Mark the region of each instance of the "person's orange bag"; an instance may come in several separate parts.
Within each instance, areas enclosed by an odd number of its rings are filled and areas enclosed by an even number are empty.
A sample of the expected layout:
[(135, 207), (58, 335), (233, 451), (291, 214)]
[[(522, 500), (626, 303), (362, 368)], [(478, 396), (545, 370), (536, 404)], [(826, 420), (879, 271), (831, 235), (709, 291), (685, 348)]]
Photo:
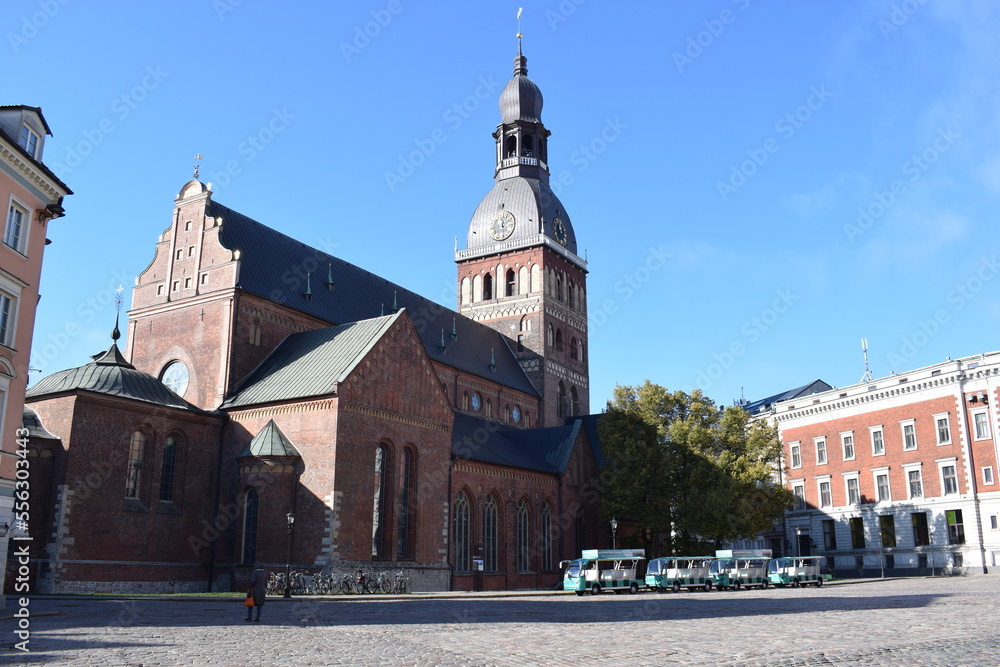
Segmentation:
[(244, 603), (244, 607), (253, 607), (254, 605), (253, 592), (253, 588), (249, 588), (247, 592), (247, 596)]

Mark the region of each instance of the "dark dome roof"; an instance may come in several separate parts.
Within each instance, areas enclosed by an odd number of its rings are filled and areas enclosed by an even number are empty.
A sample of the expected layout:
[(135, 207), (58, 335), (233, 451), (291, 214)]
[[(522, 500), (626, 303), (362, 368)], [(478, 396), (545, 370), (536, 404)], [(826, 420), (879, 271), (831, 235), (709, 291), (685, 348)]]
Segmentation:
[(565, 247), (572, 253), (577, 254), (577, 243), (570, 217), (556, 195), (546, 183), (538, 179), (517, 176), (500, 180), (481, 201), (472, 217), (467, 238), (467, 245), (470, 249), (495, 243), (489, 232), (492, 220), (500, 210), (510, 211), (514, 218), (514, 231), (505, 243), (527, 242), (541, 234), (558, 241), (554, 228), (556, 217), (562, 221), (566, 236)]
[(527, 77), (526, 58), (520, 53), (515, 59), (514, 77), (506, 84), (499, 98), (499, 106), (501, 113), (501, 124), (511, 124), (518, 120), (541, 124), (541, 115), (543, 104), (542, 94), (538, 86)]
[(79, 390), (87, 391), (187, 410), (200, 411), (197, 407), (189, 403), (168, 388), (156, 377), (136, 369), (124, 359), (115, 343), (107, 352), (95, 356), (94, 361), (83, 366), (58, 372), (44, 378), (26, 392), (26, 398), (35, 398), (50, 394)]

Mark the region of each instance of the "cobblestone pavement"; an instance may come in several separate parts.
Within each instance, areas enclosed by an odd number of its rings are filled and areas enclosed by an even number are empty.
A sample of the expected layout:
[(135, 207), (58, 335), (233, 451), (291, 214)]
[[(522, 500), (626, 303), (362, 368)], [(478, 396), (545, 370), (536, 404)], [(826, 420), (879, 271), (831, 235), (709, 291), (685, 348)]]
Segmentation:
[(30, 604), (30, 654), (14, 650), (17, 601), (9, 597), (0, 622), (0, 663), (138, 667), (204, 665), (215, 667), (272, 665), (608, 665), (914, 665), (1000, 665), (1000, 629), (994, 623), (1000, 576), (981, 575), (964, 578), (915, 578), (809, 588), (700, 593), (583, 596), (558, 593), (498, 596), (411, 595), (404, 598), (348, 597), (267, 601), (261, 623), (245, 623), (241, 599), (215, 598), (193, 600), (68, 598), (33, 600)]

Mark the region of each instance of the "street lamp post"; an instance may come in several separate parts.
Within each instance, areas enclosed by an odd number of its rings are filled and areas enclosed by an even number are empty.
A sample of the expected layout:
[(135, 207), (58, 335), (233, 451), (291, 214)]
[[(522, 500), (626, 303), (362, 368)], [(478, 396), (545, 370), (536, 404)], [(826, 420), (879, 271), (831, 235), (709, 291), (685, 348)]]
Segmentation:
[(618, 523), (616, 519), (614, 517), (610, 522), (612, 532), (612, 548), (616, 550), (616, 531)]
[(287, 531), (288, 537), (286, 555), (285, 584), (283, 598), (287, 599), (291, 599), (290, 589), (291, 585), (290, 578), (290, 565), (292, 554), (293, 535), (295, 516), (292, 510), (286, 515), (287, 521)]

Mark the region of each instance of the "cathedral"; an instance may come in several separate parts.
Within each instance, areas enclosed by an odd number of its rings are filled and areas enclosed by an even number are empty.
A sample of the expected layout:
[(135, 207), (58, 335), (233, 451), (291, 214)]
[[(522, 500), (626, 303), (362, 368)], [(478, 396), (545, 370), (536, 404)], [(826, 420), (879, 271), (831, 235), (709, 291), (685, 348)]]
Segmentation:
[(560, 581), (559, 562), (606, 541), (597, 519), (597, 480), (601, 459), (596, 415), (589, 415), (586, 267), (569, 214), (549, 186), (548, 131), (542, 121), (542, 96), (519, 49), (512, 77), (499, 96), (500, 122), (495, 129), (495, 182), (468, 222), (466, 248), (456, 250), (458, 304), (450, 310), (366, 270), (282, 234), (280, 220), (267, 225), (215, 200), (211, 189), (196, 178), (180, 187), (166, 230), (158, 236), (152, 261), (136, 280), (123, 349), (117, 324), (108, 348), (83, 366), (48, 375), (28, 390), (24, 414), (31, 462), (31, 578), (35, 592), (174, 592), (241, 589), (255, 562), (270, 570), (346, 572), (360, 566), (405, 570), (414, 590), (545, 589)]

